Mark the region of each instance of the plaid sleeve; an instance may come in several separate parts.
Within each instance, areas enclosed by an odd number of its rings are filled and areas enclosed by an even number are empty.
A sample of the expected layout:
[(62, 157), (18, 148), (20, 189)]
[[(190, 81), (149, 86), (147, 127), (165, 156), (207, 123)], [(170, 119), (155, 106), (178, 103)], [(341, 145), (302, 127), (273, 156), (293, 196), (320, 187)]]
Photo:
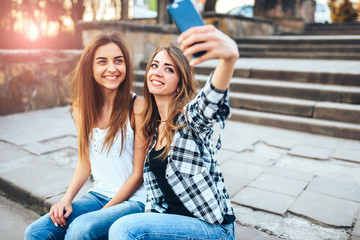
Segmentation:
[(224, 91), (216, 89), (211, 83), (212, 72), (207, 82), (203, 88), (198, 94), (195, 99), (189, 102), (187, 110), (187, 121), (189, 125), (192, 129), (194, 133), (201, 135), (201, 139), (208, 143), (212, 142), (212, 135), (213, 131), (212, 127), (215, 122), (219, 122), (220, 126), (220, 133), (216, 145), (214, 152), (215, 154), (221, 147), (221, 141), (223, 130), (225, 127), (225, 120), (230, 117), (230, 105), (228, 93), (228, 89)]
[(195, 99), (189, 102), (187, 106), (187, 116), (190, 126), (200, 132), (206, 131), (206, 129), (212, 126), (216, 122), (220, 122), (220, 126), (230, 115), (230, 104), (228, 94), (228, 89), (224, 91), (219, 90), (214, 87), (211, 83), (212, 73), (207, 82), (203, 88), (198, 94)]

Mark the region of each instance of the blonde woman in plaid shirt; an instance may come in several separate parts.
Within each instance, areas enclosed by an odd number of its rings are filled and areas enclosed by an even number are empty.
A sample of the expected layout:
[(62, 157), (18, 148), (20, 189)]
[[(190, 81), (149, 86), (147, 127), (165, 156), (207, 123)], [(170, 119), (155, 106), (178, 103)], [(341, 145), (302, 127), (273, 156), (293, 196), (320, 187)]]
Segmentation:
[[(192, 28), (180, 35), (179, 40), (182, 50), (172, 46), (158, 48), (152, 56), (147, 66), (144, 85), (144, 134), (147, 138), (149, 148), (144, 169), (144, 180), (147, 191), (146, 213), (128, 215), (116, 221), (110, 228), (109, 239), (234, 239), (234, 226), (235, 216), (227, 193), (224, 184), (223, 178), (214, 155), (221, 145), (220, 138), (215, 149), (212, 144), (213, 123), (219, 122), (222, 130), (226, 118), (230, 115), (228, 92), (229, 83), (233, 73), (235, 63), (239, 56), (237, 45), (233, 40), (211, 25)], [(210, 76), (208, 81), (202, 90), (196, 95), (196, 91), (192, 66), (210, 59), (219, 59), (216, 69)], [(186, 57), (201, 51), (205, 51), (205, 54), (188, 62)]]

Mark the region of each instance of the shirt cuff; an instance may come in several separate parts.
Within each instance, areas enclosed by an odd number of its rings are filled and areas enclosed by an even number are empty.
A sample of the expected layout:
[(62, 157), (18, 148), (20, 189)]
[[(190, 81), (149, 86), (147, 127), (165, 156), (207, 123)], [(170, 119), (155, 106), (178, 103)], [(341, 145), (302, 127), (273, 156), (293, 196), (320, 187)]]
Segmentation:
[(208, 80), (203, 89), (205, 95), (208, 101), (212, 102), (213, 103), (217, 103), (219, 102), (227, 96), (228, 94), (229, 89), (224, 90), (220, 90), (216, 88), (215, 87), (211, 82), (213, 71), (210, 75)]

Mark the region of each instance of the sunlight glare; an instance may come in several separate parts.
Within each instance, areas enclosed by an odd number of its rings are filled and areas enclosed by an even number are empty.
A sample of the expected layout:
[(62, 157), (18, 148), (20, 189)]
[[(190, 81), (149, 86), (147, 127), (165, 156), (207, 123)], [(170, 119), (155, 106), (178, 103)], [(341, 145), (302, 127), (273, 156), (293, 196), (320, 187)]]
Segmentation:
[(30, 41), (35, 41), (38, 37), (39, 39), (39, 30), (37, 26), (36, 27), (35, 23), (31, 22), (28, 30), (28, 39), (29, 37)]
[(20, 33), (24, 32), (24, 20), (23, 20), (24, 18), (22, 13), (18, 11), (13, 10), (12, 13), (13, 18), (17, 19), (15, 20), (13, 28), (15, 32), (20, 32)]
[(58, 34), (59, 30), (59, 26), (58, 22), (54, 21), (49, 21), (47, 24), (47, 30), (46, 35), (49, 37), (54, 37)]
[(61, 17), (62, 25), (62, 31), (69, 32), (74, 32), (75, 28), (74, 23), (71, 17), (72, 16), (63, 16)]

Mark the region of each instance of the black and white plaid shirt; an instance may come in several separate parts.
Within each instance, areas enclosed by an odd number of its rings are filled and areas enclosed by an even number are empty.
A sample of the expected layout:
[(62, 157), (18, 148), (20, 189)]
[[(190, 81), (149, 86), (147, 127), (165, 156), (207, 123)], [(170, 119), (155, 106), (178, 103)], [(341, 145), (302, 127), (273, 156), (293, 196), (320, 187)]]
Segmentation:
[[(186, 124), (186, 127), (175, 132), (171, 148), (167, 157), (166, 178), (174, 193), (179, 196), (185, 207), (196, 217), (212, 224), (216, 225), (222, 223), (225, 215), (234, 215), (230, 200), (224, 185), (224, 180), (214, 155), (221, 146), (221, 132), (217, 144), (215, 150), (212, 142), (213, 128), (213, 124), (219, 121), (221, 131), (224, 127), (224, 122), (230, 115), (230, 109), (228, 91), (222, 91), (215, 89), (210, 82), (211, 76), (205, 86), (199, 93), (194, 100), (191, 101), (184, 107), (188, 109), (179, 118), (177, 122), (178, 125)], [(148, 157), (156, 143), (156, 135), (147, 155), (144, 170), (144, 180), (147, 191), (147, 199), (145, 209), (148, 212), (165, 212), (168, 206), (158, 185), (154, 174), (150, 171)]]

